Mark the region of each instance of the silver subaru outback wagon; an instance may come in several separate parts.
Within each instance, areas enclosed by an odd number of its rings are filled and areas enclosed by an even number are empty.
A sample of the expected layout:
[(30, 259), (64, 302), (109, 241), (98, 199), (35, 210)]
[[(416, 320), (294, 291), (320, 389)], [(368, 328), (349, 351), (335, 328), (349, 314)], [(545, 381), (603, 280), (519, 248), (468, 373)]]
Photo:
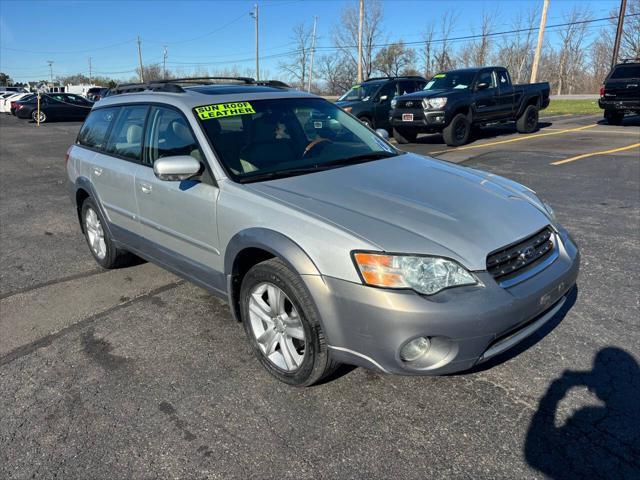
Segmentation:
[(553, 211), (528, 188), (498, 176), (399, 150), (337, 106), (316, 96), (273, 85), (242, 79), (221, 84), (173, 82), (120, 87), (95, 105), (68, 152), (68, 182), (81, 227), (94, 258), (104, 269), (124, 265), (134, 254), (159, 265), (227, 300), (234, 317), (242, 322), (257, 358), (274, 377), (293, 385), (312, 385), (343, 363), (396, 374), (441, 374), (466, 370), (509, 349), (544, 325), (561, 309), (578, 275), (579, 253), (574, 241), (556, 220)]

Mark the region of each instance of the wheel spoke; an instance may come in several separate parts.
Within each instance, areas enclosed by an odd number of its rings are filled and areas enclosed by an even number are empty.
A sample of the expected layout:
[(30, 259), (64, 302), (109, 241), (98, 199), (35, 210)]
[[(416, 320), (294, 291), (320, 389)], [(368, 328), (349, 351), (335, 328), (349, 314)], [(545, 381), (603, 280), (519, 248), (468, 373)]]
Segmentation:
[(266, 356), (270, 355), (274, 352), (279, 340), (279, 336), (273, 329), (269, 329), (264, 331), (264, 332), (257, 340), (263, 349)]
[(274, 317), (284, 312), (284, 296), (279, 288), (273, 285), (269, 285), (267, 288), (269, 304), (271, 308), (271, 312)]
[(284, 319), (285, 329), (285, 333), (291, 337), (300, 340), (305, 340), (305, 336), (303, 326), (301, 321), (295, 309), (292, 311), (292, 315), (288, 316)]
[(249, 306), (249, 310), (260, 318), (264, 322), (266, 323), (268, 327), (273, 327), (273, 321), (271, 317), (262, 307), (259, 303), (255, 301), (251, 301)]
[(282, 336), (280, 343), (280, 349), (288, 369), (292, 370), (298, 367), (297, 363), (294, 356), (290, 350), (289, 342)]

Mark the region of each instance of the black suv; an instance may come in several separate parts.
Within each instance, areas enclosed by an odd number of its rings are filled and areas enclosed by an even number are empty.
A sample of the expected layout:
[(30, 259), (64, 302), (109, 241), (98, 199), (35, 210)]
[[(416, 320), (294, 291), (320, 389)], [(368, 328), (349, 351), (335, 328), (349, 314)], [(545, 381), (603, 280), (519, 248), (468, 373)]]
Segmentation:
[(604, 117), (611, 125), (621, 125), (625, 113), (640, 114), (640, 58), (625, 60), (614, 66), (606, 78), (600, 90), (599, 106), (604, 110)]
[(427, 82), (425, 78), (418, 76), (405, 76), (403, 77), (383, 77), (371, 78), (360, 84), (356, 84), (352, 88), (339, 98), (336, 104), (359, 119), (371, 128), (390, 129), (389, 114), (391, 107), (391, 102), (394, 97), (422, 90)]

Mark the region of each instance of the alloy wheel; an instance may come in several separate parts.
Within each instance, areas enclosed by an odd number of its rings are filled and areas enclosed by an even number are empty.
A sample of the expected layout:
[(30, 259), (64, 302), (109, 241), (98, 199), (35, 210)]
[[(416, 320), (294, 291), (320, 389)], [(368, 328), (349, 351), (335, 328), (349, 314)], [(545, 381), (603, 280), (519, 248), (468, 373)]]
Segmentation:
[(85, 227), (88, 240), (90, 247), (97, 258), (101, 260), (105, 258), (107, 252), (105, 239), (104, 235), (104, 231), (99, 218), (96, 213), (92, 208), (87, 208), (85, 215)]
[(282, 289), (272, 283), (264, 282), (254, 287), (249, 298), (249, 311), (250, 329), (256, 340), (263, 355), (276, 367), (287, 372), (294, 372), (300, 367), (304, 359), (306, 347), (306, 339), (301, 318), (296, 308)]

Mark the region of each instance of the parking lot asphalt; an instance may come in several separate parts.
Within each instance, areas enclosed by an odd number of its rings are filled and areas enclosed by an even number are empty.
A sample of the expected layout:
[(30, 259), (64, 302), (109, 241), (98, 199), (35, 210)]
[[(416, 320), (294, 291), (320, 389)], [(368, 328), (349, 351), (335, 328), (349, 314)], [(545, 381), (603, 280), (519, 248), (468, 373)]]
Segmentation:
[(640, 470), (640, 270), (640, 148), (640, 118), (628, 118), (622, 126), (599, 125), (600, 115), (545, 117), (538, 132), (520, 136), (509, 126), (481, 130), (470, 145), (455, 149), (444, 146), (441, 136), (426, 136), (404, 149), (487, 170), (529, 185), (550, 203), (582, 249), (582, 266), (577, 289), (569, 303), (549, 325), (514, 350), (473, 371), (445, 377), (401, 377), (345, 368), (325, 384), (305, 389), (288, 387), (269, 376), (251, 354), (241, 325), (232, 321), (228, 307), (202, 290), (148, 263), (108, 272), (98, 269), (88, 250), (64, 187), (66, 149), (76, 136), (80, 123), (33, 124), (3, 115), (0, 119), (0, 466), (0, 478), (511, 478), (638, 478)]

